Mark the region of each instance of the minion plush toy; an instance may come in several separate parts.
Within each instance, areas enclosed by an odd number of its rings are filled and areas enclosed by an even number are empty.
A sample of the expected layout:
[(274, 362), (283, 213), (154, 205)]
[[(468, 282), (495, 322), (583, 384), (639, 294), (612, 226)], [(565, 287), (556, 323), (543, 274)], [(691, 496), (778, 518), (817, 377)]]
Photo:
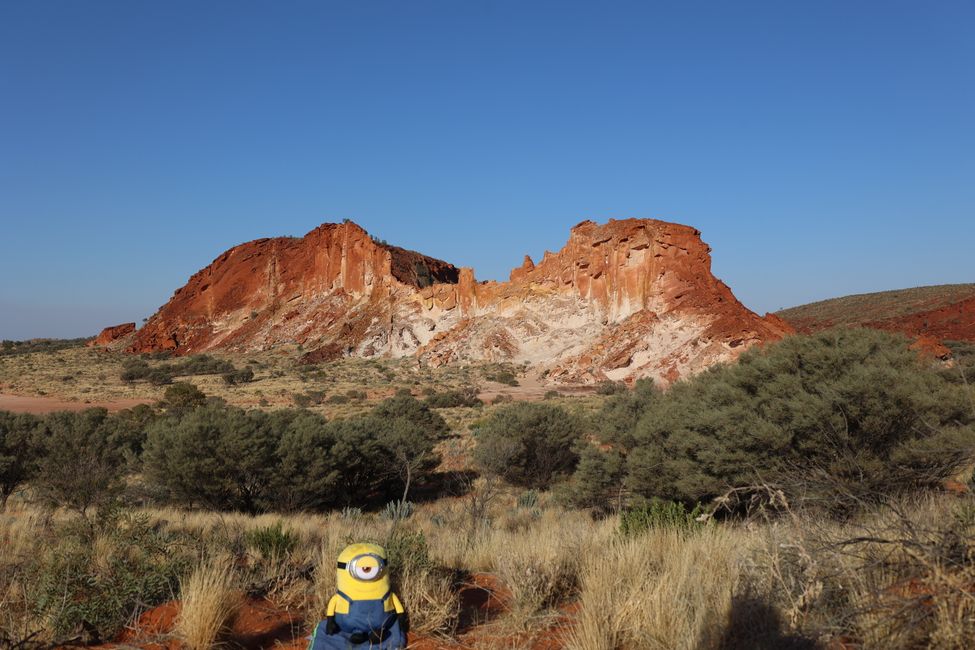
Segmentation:
[(374, 544), (358, 543), (347, 546), (340, 554), (337, 563), (337, 592), (330, 600), (327, 607), (327, 618), (317, 625), (308, 650), (399, 650), (405, 647), (406, 639), (401, 619), (404, 609), (398, 597), (392, 592), (388, 575), (386, 554), (383, 548)]

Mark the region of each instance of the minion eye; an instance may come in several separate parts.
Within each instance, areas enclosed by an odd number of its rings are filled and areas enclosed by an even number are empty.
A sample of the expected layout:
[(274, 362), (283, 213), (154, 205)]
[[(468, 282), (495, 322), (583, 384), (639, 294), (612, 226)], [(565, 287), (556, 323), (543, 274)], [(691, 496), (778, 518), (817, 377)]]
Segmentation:
[(352, 560), (349, 564), (349, 572), (355, 578), (362, 581), (371, 581), (380, 578), (384, 572), (384, 563), (379, 557), (368, 555), (358, 557)]

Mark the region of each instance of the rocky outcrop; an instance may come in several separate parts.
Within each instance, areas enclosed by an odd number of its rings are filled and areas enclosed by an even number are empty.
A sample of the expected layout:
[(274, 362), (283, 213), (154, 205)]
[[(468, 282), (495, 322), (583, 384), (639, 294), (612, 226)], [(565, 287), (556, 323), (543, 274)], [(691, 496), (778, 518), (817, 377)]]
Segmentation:
[(477, 282), (473, 271), (375, 241), (355, 223), (325, 224), (302, 238), (265, 239), (236, 246), (193, 277), (138, 333), (131, 349), (138, 352), (166, 349), (182, 354), (217, 348), (251, 350), (290, 344), (304, 345), (309, 362), (347, 356), (416, 356), (420, 361), (434, 365), (466, 360), (529, 362), (545, 369), (551, 379), (564, 382), (591, 382), (604, 379), (629, 380), (646, 375), (667, 382), (732, 358), (751, 345), (780, 338), (792, 329), (777, 317), (762, 318), (746, 309), (710, 271), (710, 250), (694, 228), (655, 220), (626, 219), (602, 224), (585, 221), (572, 228), (567, 245), (557, 253), (546, 253), (537, 265), (528, 257), (511, 274), (509, 282)]
[(97, 346), (102, 347), (110, 345), (136, 331), (136, 323), (130, 322), (104, 328), (96, 338), (88, 342), (88, 347)]

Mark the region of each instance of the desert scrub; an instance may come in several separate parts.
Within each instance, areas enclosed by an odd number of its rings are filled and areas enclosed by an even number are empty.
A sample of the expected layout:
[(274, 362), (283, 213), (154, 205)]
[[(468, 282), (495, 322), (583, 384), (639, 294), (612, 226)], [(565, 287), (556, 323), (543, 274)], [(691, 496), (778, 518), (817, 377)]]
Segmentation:
[(241, 596), (236, 587), (233, 565), (227, 558), (215, 558), (201, 563), (186, 580), (182, 581), (180, 587), (181, 609), (176, 624), (176, 633), (191, 650), (209, 650), (227, 626), (241, 604)]
[(619, 528), (621, 535), (630, 537), (638, 535), (652, 529), (672, 529), (680, 531), (695, 529), (703, 525), (699, 520), (703, 514), (703, 507), (697, 503), (689, 512), (681, 502), (670, 502), (654, 499), (640, 505), (631, 507), (621, 512)]
[(64, 638), (80, 628), (84, 621), (93, 637), (107, 640), (117, 633), (129, 620), (137, 606), (151, 606), (172, 598), (180, 576), (190, 563), (177, 537), (151, 528), (147, 515), (112, 511), (95, 521), (93, 526), (83, 520), (75, 519), (56, 525), (38, 549), (42, 549), (37, 557), (26, 565), (24, 593), (29, 594), (30, 602), (24, 604), (35, 612), (44, 623), (46, 636), (51, 639)]

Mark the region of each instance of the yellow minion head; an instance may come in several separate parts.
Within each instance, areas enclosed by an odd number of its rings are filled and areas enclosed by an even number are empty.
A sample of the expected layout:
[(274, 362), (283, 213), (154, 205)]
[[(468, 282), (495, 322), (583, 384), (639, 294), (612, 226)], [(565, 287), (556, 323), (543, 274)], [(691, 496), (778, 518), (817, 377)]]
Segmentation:
[(390, 590), (386, 553), (382, 547), (375, 544), (363, 543), (356, 543), (348, 546), (339, 554), (337, 563), (336, 584), (338, 590), (353, 600), (363, 600), (384, 598)]

